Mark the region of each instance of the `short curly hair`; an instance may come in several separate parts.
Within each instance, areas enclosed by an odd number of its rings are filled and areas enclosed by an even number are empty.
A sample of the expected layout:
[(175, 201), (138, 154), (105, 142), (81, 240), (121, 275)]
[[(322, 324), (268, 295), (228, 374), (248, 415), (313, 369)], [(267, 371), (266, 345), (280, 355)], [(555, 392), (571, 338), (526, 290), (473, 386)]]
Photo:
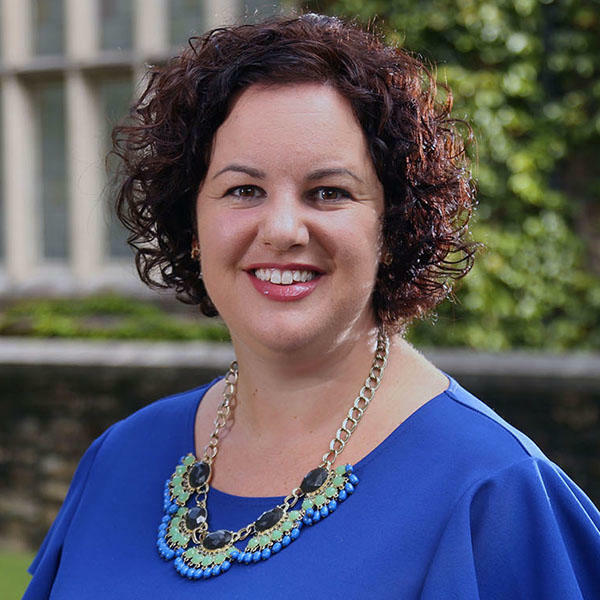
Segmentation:
[(128, 243), (135, 249), (137, 270), (142, 280), (151, 287), (174, 288), (178, 299), (189, 304), (198, 304), (206, 316), (217, 315), (200, 276), (198, 262), (189, 255), (195, 235), (195, 205), (199, 188), (206, 174), (215, 133), (227, 117), (233, 99), (241, 90), (258, 83), (290, 84), (312, 82), (329, 85), (348, 99), (362, 128), (378, 176), (384, 188), (385, 206), (381, 227), (382, 257), (372, 298), (377, 323), (395, 331), (414, 318), (426, 314), (450, 293), (452, 280), (462, 277), (471, 269), (476, 245), (469, 240), (468, 224), (474, 204), (475, 191), (465, 147), (472, 135), (467, 123), (451, 118), (452, 96), (448, 88), (440, 101), (433, 70), (407, 51), (387, 44), (380, 36), (334, 17), (307, 14), (291, 19), (273, 18), (258, 24), (218, 28), (189, 40), (189, 47), (162, 66), (151, 67), (148, 84), (126, 120), (113, 130), (113, 152), (121, 159), (116, 212), (129, 232)]

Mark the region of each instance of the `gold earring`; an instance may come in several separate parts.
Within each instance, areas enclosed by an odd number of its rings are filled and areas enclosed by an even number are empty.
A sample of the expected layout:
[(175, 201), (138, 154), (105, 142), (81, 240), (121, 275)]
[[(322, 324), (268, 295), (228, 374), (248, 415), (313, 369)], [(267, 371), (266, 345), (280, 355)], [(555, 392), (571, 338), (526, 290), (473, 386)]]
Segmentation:
[(393, 258), (392, 252), (386, 251), (381, 258), (381, 261), (384, 265), (389, 267), (392, 264)]
[(190, 255), (193, 260), (198, 261), (200, 258), (200, 248), (197, 241), (195, 239), (192, 243), (191, 252), (190, 250)]

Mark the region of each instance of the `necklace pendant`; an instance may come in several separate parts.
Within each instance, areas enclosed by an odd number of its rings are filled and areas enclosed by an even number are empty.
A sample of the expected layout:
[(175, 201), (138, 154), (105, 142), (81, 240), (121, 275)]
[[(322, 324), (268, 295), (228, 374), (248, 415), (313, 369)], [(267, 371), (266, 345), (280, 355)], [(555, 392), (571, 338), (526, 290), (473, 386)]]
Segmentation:
[(191, 496), (195, 493), (200, 493), (206, 490), (211, 472), (209, 464), (203, 461), (198, 461), (191, 453), (182, 458), (181, 463), (177, 466), (168, 483), (168, 490), (173, 501), (179, 506), (185, 506)]
[(249, 564), (270, 558), (299, 537), (302, 526), (302, 510), (287, 511), (279, 506), (262, 514), (255, 523), (256, 534), (249, 539), (244, 550), (235, 557), (239, 563)]
[(233, 532), (226, 530), (219, 530), (205, 534), (201, 544), (192, 546), (179, 555), (175, 560), (174, 565), (178, 573), (183, 576), (192, 579), (208, 578), (226, 572), (231, 566), (231, 562), (239, 553), (233, 544)]
[(306, 490), (304, 499), (301, 506), (303, 515), (302, 522), (306, 525), (312, 525), (336, 510), (339, 503), (345, 501), (349, 495), (353, 493), (355, 488), (359, 481), (358, 477), (353, 472), (353, 467), (349, 464), (337, 466), (333, 471), (328, 471), (323, 466), (310, 472), (303, 481), (301, 489)]

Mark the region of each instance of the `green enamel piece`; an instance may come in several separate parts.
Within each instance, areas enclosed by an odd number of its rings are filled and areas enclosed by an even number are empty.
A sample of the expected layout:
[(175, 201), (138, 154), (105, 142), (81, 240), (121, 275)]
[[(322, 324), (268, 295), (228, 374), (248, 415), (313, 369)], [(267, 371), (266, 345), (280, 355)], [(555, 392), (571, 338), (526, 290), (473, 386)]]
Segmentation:
[(180, 494), (179, 493), (179, 498), (182, 502), (186, 503), (190, 496), (190, 492), (184, 491)]
[(178, 475), (183, 475), (186, 471), (187, 470), (185, 466), (181, 465), (178, 465), (175, 470), (175, 473)]
[(313, 507), (313, 502), (311, 499), (307, 498), (303, 501), (302, 505), (302, 509), (304, 510), (307, 510)]
[(285, 532), (288, 532), (292, 530), (294, 526), (294, 523), (291, 521), (287, 520), (281, 525), (281, 529)]
[(195, 461), (194, 455), (188, 454), (182, 461), (184, 465), (188, 466), (194, 463)]
[(182, 517), (187, 513), (188, 509), (185, 507), (180, 507), (176, 513), (176, 514), (180, 519), (178, 520), (181, 520), (181, 516)]
[(313, 500), (315, 505), (319, 508), (325, 505), (327, 501), (327, 499), (324, 494), (320, 494), (316, 496), (315, 496)]
[(220, 553), (214, 556), (214, 561), (216, 564), (220, 564), (224, 562), (226, 558), (226, 557), (225, 553)]
[(203, 555), (200, 562), (201, 562), (201, 565), (205, 567), (213, 563), (213, 557), (209, 555)]
[(259, 538), (259, 545), (262, 547), (264, 547), (268, 545), (270, 541), (270, 537), (267, 535), (261, 535)]
[(272, 541), (278, 541), (282, 539), (283, 535), (282, 531), (278, 530), (275, 530), (271, 532), (271, 536), (270, 536)]
[(290, 519), (290, 521), (297, 521), (300, 517), (300, 511), (298, 510), (293, 510), (288, 513), (288, 519)]
[(344, 478), (342, 476), (338, 476), (334, 478), (332, 482), (332, 485), (338, 488), (344, 486), (345, 484)]
[(183, 481), (183, 477), (179, 475), (175, 475), (177, 476), (174, 476), (171, 482), (173, 488), (174, 487), (176, 486), (180, 488)]
[(181, 485), (174, 485), (172, 488), (172, 493), (174, 496), (178, 496), (182, 495), (184, 490), (183, 489)]
[(335, 468), (335, 473), (338, 475), (342, 475), (346, 473), (346, 469), (345, 465), (340, 465)]
[(259, 542), (257, 538), (255, 537), (254, 537), (250, 539), (247, 544), (247, 548), (248, 550), (252, 550), (256, 549), (259, 545)]
[(195, 548), (188, 550), (183, 554), (183, 555), (187, 561), (197, 567), (201, 564), (201, 558)]
[(336, 496), (337, 494), (337, 489), (334, 487), (328, 487), (325, 491), (325, 496), (328, 498), (332, 498)]

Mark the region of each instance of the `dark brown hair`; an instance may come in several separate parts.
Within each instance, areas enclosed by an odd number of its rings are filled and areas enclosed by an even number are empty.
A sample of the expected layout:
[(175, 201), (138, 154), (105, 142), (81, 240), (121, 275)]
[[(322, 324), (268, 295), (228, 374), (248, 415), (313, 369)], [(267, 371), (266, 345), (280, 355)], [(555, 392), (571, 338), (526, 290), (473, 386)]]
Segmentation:
[(189, 48), (163, 66), (151, 68), (146, 89), (132, 109), (128, 120), (113, 130), (114, 153), (122, 160), (116, 210), (121, 221), (131, 232), (127, 242), (136, 250), (136, 265), (142, 280), (150, 286), (175, 289), (179, 300), (198, 305), (209, 317), (217, 314), (205, 290), (197, 262), (189, 254), (195, 234), (195, 201), (207, 169), (214, 135), (227, 116), (233, 96), (252, 84), (318, 82), (332, 86), (349, 100), (365, 134), (374, 165), (385, 192), (385, 209), (382, 225), (382, 258), (373, 295), (374, 312), (378, 321), (393, 329), (428, 311), (449, 294), (451, 280), (463, 276), (471, 269), (475, 245), (468, 240), (468, 222), (475, 198), (460, 122), (451, 118), (452, 96), (448, 89), (440, 101), (433, 72), (407, 51), (386, 44), (377, 36), (336, 18), (308, 14), (292, 19), (272, 19), (258, 24), (219, 28), (189, 41)]

